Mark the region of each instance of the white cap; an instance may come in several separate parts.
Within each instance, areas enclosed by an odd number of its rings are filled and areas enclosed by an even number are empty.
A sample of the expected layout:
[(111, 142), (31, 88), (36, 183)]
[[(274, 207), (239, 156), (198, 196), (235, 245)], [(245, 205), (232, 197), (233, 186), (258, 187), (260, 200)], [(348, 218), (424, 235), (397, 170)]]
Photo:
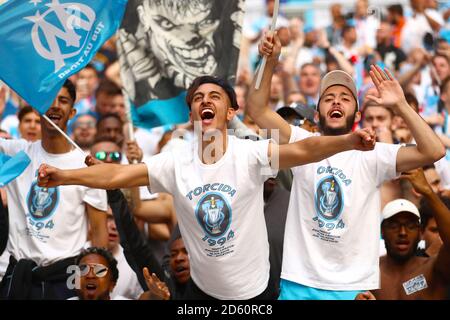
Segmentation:
[(388, 219), (397, 214), (401, 212), (408, 212), (412, 213), (418, 217), (420, 222), (420, 214), (416, 206), (411, 202), (405, 199), (396, 199), (386, 204), (382, 212), (382, 219), (384, 220)]
[(319, 94), (319, 102), (326, 90), (331, 87), (336, 85), (340, 85), (344, 86), (350, 90), (352, 94), (355, 99), (357, 106), (357, 110), (359, 110), (359, 103), (357, 97), (357, 91), (355, 83), (352, 77), (347, 73), (341, 70), (335, 70), (326, 74), (323, 78), (321, 82)]

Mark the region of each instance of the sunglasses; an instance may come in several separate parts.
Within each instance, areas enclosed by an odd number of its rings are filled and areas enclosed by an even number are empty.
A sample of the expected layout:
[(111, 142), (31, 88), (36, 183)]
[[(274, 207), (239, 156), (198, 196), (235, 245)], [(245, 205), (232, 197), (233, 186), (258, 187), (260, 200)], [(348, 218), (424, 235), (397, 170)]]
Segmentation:
[(105, 161), (108, 157), (113, 161), (116, 162), (120, 162), (122, 158), (122, 154), (119, 152), (110, 152), (100, 151), (95, 154), (95, 158), (101, 161)]
[(91, 263), (93, 264), (81, 264), (79, 265), (80, 271), (80, 276), (84, 276), (88, 275), (91, 269), (92, 269), (95, 276), (99, 278), (106, 276), (106, 275), (108, 272), (108, 268), (105, 266), (101, 264)]

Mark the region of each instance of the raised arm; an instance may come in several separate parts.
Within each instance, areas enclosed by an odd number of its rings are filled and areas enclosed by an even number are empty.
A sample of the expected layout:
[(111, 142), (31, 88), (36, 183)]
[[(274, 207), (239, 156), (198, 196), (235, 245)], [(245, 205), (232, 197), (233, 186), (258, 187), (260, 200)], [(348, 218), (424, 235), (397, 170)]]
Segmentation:
[(39, 169), (38, 182), (39, 186), (44, 187), (53, 187), (61, 185), (83, 185), (91, 188), (112, 190), (110, 189), (127, 188), (149, 185), (149, 180), (147, 166), (142, 163), (133, 165), (105, 164), (101, 164), (85, 168), (69, 170), (63, 170), (50, 166), (46, 164), (42, 164)]
[(412, 184), (415, 190), (423, 196), (430, 206), (434, 215), (439, 234), (442, 240), (443, 244), (437, 256), (434, 268), (434, 272), (447, 283), (450, 283), (450, 211), (442, 201), (437, 194), (434, 193), (431, 187), (428, 183), (421, 168), (419, 169), (410, 171), (401, 175), (400, 178), (409, 180)]
[(398, 82), (386, 68), (384, 73), (378, 66), (372, 66), (370, 73), (372, 80), (379, 92), (379, 98), (369, 94), (367, 98), (378, 104), (390, 108), (405, 121), (411, 131), (418, 146), (401, 147), (397, 156), (397, 172), (402, 172), (411, 170), (429, 164), (434, 163), (445, 155), (445, 148), (439, 138), (422, 118), (408, 105), (402, 89)]
[(349, 134), (337, 136), (330, 136), (310, 137), (294, 143), (278, 146), (271, 142), (271, 150), (269, 156), (271, 160), (271, 164), (273, 168), (279, 168), (283, 169), (320, 161), (337, 153), (354, 149), (364, 151), (373, 150), (376, 140), (374, 130), (367, 128)]
[(269, 107), (269, 98), (271, 83), (273, 72), (278, 63), (279, 55), (281, 51), (281, 44), (277, 35), (266, 35), (259, 46), (260, 50), (260, 54), (267, 56), (267, 60), (262, 79), (260, 88), (256, 91), (255, 87), (256, 75), (250, 88), (246, 108), (247, 111), (250, 116), (260, 128), (269, 130), (268, 137), (270, 137), (270, 130), (275, 129), (280, 130), (279, 132), (280, 144), (285, 144), (289, 142), (291, 131), (290, 125), (278, 114)]

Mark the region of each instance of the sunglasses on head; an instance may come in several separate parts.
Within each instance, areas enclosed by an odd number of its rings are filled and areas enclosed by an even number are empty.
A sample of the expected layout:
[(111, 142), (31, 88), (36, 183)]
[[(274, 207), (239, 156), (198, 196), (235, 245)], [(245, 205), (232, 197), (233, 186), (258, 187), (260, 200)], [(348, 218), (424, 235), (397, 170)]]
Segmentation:
[(95, 158), (101, 161), (105, 161), (109, 156), (112, 161), (117, 162), (121, 161), (122, 157), (122, 154), (119, 152), (112, 152), (100, 151), (95, 154)]
[(91, 269), (92, 269), (95, 276), (100, 278), (106, 276), (106, 275), (108, 272), (108, 268), (105, 266), (101, 264), (92, 263), (90, 264), (81, 264), (79, 265), (80, 271), (80, 276), (84, 276), (88, 275)]

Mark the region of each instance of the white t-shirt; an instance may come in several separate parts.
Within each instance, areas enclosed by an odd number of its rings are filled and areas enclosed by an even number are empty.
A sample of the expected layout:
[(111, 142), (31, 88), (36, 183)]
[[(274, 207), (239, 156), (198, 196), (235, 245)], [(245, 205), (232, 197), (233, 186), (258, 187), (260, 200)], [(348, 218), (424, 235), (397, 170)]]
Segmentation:
[(401, 40), (402, 44), (401, 47), (403, 51), (408, 55), (412, 49), (417, 48), (424, 48), (423, 39), (426, 33), (434, 33), (426, 18), (424, 14), (418, 14), (414, 17), (411, 17), (407, 19), (401, 33)]
[(113, 290), (110, 295), (113, 300), (117, 297), (124, 297), (128, 299), (134, 300), (138, 300), (143, 291), (142, 287), (140, 285), (136, 274), (129, 265), (127, 261), (123, 252), (123, 248), (119, 245), (117, 252), (114, 253), (114, 257), (117, 261), (117, 267), (119, 271), (119, 277), (117, 282)]
[(167, 192), (173, 195), (181, 234), (188, 252), (191, 266), (191, 277), (199, 288), (207, 294), (219, 299), (250, 299), (260, 294), (267, 288), (269, 277), (269, 247), (263, 209), (263, 183), (269, 176), (273, 176), (274, 172), (266, 169), (270, 162), (267, 155), (269, 141), (258, 141), (242, 140), (229, 135), (227, 151), (217, 163), (210, 165), (203, 164), (198, 157), (196, 140), (184, 147), (175, 148), (170, 152), (161, 153), (146, 161), (148, 168), (151, 192)]
[(19, 177), (6, 186), (7, 192), (9, 212), (9, 240), (7, 250), (18, 260), (23, 258), (33, 260), (40, 266), (45, 266), (66, 258), (78, 255), (86, 242), (88, 229), (88, 222), (85, 203), (105, 212), (107, 208), (107, 199), (105, 190), (92, 189), (82, 186), (61, 186), (54, 188), (41, 188), (37, 186), (37, 171), (42, 162), (63, 169), (72, 169), (84, 167), (84, 158), (79, 151), (73, 150), (64, 154), (51, 154), (46, 152), (39, 141), (33, 143), (22, 140), (8, 140), (0, 139), (0, 151), (11, 156), (22, 150), (30, 157), (31, 163)]
[[(377, 143), (374, 150), (365, 152), (353, 150), (340, 153), (322, 161), (292, 168), (294, 176), (286, 224), (284, 243), (283, 261), (281, 278), (307, 286), (327, 290), (362, 290), (377, 289), (379, 285), (379, 247), (381, 215), (379, 186), (386, 180), (396, 178), (396, 158), (400, 145)], [(312, 135), (301, 128), (291, 126), (292, 132), (290, 139), (291, 143)]]

